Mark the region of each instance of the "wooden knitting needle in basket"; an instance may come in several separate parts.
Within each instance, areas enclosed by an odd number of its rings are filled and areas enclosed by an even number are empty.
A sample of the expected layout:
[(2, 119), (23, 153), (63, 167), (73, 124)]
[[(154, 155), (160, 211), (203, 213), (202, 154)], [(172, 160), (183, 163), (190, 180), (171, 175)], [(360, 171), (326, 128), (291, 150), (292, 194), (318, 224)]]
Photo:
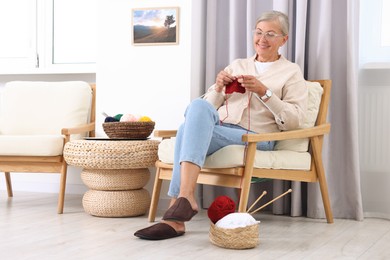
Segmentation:
[(267, 194), (267, 191), (263, 191), (263, 192), (258, 198), (250, 207), (247, 211), (248, 214), (249, 212), (257, 203), (263, 196)]
[[(262, 206), (251, 212), (250, 213), (248, 209), (247, 213), (252, 214), (253, 214), (265, 207), (282, 197), (292, 192), (292, 189), (287, 190), (285, 193), (284, 193), (275, 198)], [(252, 209), (253, 204), (251, 207)], [(258, 198), (257, 202), (259, 200)]]

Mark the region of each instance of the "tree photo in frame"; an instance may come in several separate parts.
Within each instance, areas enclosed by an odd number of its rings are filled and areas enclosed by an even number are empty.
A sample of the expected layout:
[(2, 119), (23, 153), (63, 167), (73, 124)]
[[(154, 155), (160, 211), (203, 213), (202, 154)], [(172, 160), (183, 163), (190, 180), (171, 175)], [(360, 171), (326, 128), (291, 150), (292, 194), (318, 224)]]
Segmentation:
[(179, 11), (177, 7), (166, 7), (164, 8), (151, 8), (133, 9), (132, 13), (133, 31), (133, 45), (155, 45), (174, 44), (178, 44), (178, 11)]

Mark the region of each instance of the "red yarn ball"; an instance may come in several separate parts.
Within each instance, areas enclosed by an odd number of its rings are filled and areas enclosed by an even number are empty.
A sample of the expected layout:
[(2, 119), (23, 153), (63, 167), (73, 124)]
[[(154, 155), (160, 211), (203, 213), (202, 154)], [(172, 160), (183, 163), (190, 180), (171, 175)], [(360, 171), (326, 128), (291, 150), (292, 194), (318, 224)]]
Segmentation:
[(209, 219), (215, 224), (216, 222), (225, 216), (231, 213), (235, 213), (235, 203), (230, 197), (226, 196), (218, 196), (210, 206), (207, 211)]

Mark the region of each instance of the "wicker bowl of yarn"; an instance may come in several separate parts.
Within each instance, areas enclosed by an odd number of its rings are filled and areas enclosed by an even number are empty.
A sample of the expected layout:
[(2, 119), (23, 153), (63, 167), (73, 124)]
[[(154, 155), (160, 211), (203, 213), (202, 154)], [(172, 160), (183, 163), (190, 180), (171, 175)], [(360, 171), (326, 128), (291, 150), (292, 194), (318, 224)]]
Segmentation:
[(155, 126), (155, 122), (150, 119), (149, 117), (145, 116), (138, 117), (130, 114), (119, 114), (113, 117), (106, 117), (105, 121), (102, 125), (103, 129), (107, 136), (111, 139), (133, 139), (138, 140), (147, 139), (153, 131)]
[(256, 221), (249, 213), (232, 213), (227, 215), (220, 220), (216, 223), (211, 223), (209, 234), (209, 238), (212, 244), (223, 248), (234, 249), (248, 249), (256, 247), (260, 243), (259, 234), (259, 225), (260, 221)]
[(233, 200), (227, 196), (218, 196), (208, 209), (208, 216), (211, 221), (209, 233), (209, 238), (212, 244), (216, 245), (223, 248), (234, 249), (247, 249), (256, 247), (259, 243), (259, 221), (256, 221), (249, 213), (235, 213), (235, 204)]

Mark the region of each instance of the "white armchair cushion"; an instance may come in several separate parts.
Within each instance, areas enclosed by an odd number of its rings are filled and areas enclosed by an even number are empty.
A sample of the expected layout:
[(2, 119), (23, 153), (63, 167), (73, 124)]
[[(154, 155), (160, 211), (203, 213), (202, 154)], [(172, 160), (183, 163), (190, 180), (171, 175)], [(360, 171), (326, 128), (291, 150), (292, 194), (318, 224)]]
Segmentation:
[(53, 156), (62, 155), (63, 150), (64, 138), (62, 135), (0, 135), (0, 155), (5, 156)]
[(2, 93), (2, 99), (0, 102), (0, 135), (32, 135), (36, 134), (43, 135), (57, 135), (61, 134), (61, 129), (78, 126), (88, 122), (88, 118), (92, 95), (89, 83), (78, 81), (54, 82), (37, 82), (15, 81), (7, 83)]
[[(306, 83), (308, 86), (309, 91), (308, 96), (308, 105), (305, 122), (301, 128), (305, 128), (314, 127), (317, 117), (321, 100), (323, 89), (318, 82), (311, 82), (307, 81)], [(302, 139), (295, 139), (278, 141), (275, 146), (275, 150), (286, 150), (303, 152), (308, 151), (308, 145), (309, 141), (307, 137)]]
[[(309, 170), (311, 163), (311, 157), (308, 152), (284, 151), (261, 151), (257, 150), (256, 153), (254, 165), (255, 168), (287, 169), (296, 170)], [(229, 145), (217, 151), (206, 158), (204, 168), (223, 168), (241, 166), (243, 165), (245, 146), (239, 145)], [(159, 160), (165, 163), (173, 164), (174, 147), (176, 139), (172, 138), (170, 139), (165, 139), (159, 144), (158, 153)]]

